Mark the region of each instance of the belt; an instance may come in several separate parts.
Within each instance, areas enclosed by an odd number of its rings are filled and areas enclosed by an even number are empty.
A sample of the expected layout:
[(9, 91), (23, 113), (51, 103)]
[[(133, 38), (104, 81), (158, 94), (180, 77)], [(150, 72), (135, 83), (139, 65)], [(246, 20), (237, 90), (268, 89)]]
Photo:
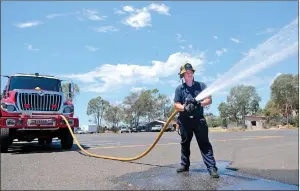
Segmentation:
[(185, 120), (190, 119), (200, 119), (205, 117), (203, 115), (197, 116), (181, 115), (183, 116), (179, 116), (179, 119)]
[(197, 119), (201, 118), (204, 118), (204, 116), (189, 116), (187, 117), (192, 119), (195, 118), (199, 118)]

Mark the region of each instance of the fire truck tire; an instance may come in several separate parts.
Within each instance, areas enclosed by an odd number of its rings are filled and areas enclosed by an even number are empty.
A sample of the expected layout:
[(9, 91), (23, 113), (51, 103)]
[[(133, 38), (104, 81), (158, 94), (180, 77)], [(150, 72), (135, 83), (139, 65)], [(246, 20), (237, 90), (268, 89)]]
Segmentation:
[(53, 144), (52, 143), (52, 138), (39, 138), (38, 140), (38, 144), (42, 146), (47, 145)]
[(45, 143), (48, 145), (52, 144), (52, 138), (47, 138), (46, 140), (45, 138)]
[(41, 138), (38, 138), (38, 144), (42, 146), (45, 144), (45, 139)]
[(0, 141), (1, 153), (4, 153), (8, 151), (8, 147), (12, 144), (13, 140), (12, 139), (9, 135), (9, 128), (1, 128), (0, 131)]
[(72, 149), (73, 143), (73, 138), (68, 129), (63, 129), (61, 137), (61, 148), (64, 150), (68, 150)]

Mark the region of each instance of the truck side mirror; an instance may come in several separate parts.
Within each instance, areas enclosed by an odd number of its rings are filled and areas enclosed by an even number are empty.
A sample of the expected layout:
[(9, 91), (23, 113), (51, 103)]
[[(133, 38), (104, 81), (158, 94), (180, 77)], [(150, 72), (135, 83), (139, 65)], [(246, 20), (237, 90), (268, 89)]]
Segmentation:
[(74, 84), (70, 83), (68, 85), (68, 97), (71, 101), (73, 98), (73, 85)]
[(7, 89), (6, 91), (7, 86), (6, 85), (3, 91), (2, 96), (3, 98), (7, 97), (6, 93), (7, 95)]

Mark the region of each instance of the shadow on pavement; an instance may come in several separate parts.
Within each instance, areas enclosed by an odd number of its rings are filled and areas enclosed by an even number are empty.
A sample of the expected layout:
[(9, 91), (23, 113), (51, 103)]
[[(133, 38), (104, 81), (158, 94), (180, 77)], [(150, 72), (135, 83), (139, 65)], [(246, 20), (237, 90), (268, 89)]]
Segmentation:
[[(44, 145), (42, 146), (37, 143), (38, 142), (22, 143), (14, 142), (9, 148), (8, 152), (6, 153), (15, 154), (26, 154), (43, 153), (62, 152), (76, 151), (80, 152), (80, 151), (79, 147), (75, 144), (73, 144), (73, 146), (71, 150), (63, 150), (60, 146), (60, 142), (54, 142), (50, 145)], [(80, 145), (85, 149), (91, 148), (89, 147), (84, 145)]]
[[(179, 164), (169, 165), (170, 166), (150, 165), (155, 167), (146, 171), (130, 173), (124, 175), (113, 180), (117, 186), (113, 189), (131, 189), (154, 190), (225, 190), (266, 190), (264, 189), (273, 190), (299, 190), (299, 186), (288, 184), (286, 184), (272, 180), (264, 179), (260, 176), (251, 175), (245, 172), (240, 172), (238, 169), (228, 168), (231, 162), (227, 161), (217, 161), (220, 177), (219, 179), (214, 179), (210, 177), (205, 165), (199, 162), (191, 163), (190, 170), (189, 172), (179, 173), (176, 172), (176, 168), (179, 167)], [(284, 173), (283, 176), (289, 172), (278, 171), (278, 173)], [(122, 187), (118, 183), (123, 182)], [(269, 172), (274, 174), (274, 171)], [(166, 167), (168, 168), (161, 168)]]

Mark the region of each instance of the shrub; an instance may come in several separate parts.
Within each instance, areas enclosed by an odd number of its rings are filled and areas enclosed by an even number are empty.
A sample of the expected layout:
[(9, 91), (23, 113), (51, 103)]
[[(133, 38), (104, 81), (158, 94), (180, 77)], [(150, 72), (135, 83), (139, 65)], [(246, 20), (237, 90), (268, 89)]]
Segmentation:
[(118, 132), (118, 128), (114, 126), (110, 129), (115, 133)]

